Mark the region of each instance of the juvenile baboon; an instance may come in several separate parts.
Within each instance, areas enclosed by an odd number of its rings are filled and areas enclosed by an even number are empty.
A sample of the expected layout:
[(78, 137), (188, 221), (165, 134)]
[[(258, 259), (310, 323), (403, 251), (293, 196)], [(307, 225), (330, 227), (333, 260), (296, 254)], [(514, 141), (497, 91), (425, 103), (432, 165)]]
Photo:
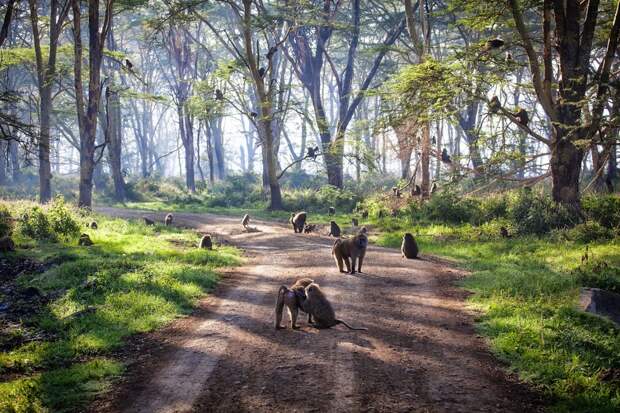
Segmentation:
[(90, 224), (91, 225), (86, 225), (92, 229), (98, 229), (98, 225), (96, 221), (93, 220)]
[(333, 207), (329, 207), (328, 212), (329, 215), (331, 216), (335, 215), (335, 208)]
[(401, 248), (402, 257), (405, 257), (409, 259), (413, 259), (417, 258), (419, 250), (415, 239), (411, 233), (406, 233), (403, 237)]
[(155, 225), (155, 224), (154, 220), (151, 219), (147, 217), (143, 217), (143, 218), (145, 225)]
[(249, 214), (245, 214), (241, 222), (243, 227), (244, 227), (246, 230), (250, 221), (250, 218)]
[(361, 213), (361, 215), (363, 219), (367, 219), (369, 215), (368, 211), (367, 210), (363, 210)]
[(81, 246), (90, 246), (94, 245), (88, 234), (84, 233), (82, 234), (81, 234), (79, 239), (78, 241), (78, 245)]
[(490, 39), (486, 42), (485, 49), (487, 50), (500, 48), (504, 46), (505, 45), (505, 41), (499, 38), (494, 38), (496, 39)]
[(529, 123), (529, 117), (528, 112), (524, 109), (520, 109), (519, 111), (515, 113), (516, 118), (517, 117), (519, 124), (520, 124), (527, 127)]
[(352, 224), (352, 226), (357, 227), (359, 224), (359, 222), (357, 218), (352, 218), (351, 222)]
[(342, 324), (352, 330), (368, 330), (365, 328), (355, 328), (349, 325), (345, 322), (336, 318), (335, 312), (331, 304), (321, 289), (319, 285), (315, 283), (310, 283), (305, 289), (306, 298), (303, 302), (302, 307), (303, 311), (307, 312), (314, 320), (312, 324), (315, 328), (322, 329), (330, 328), (339, 324)]
[(504, 238), (511, 238), (512, 236), (509, 232), (507, 228), (503, 226), (500, 229), (500, 235)]
[(438, 185), (436, 182), (432, 184), (431, 188), (430, 193), (433, 194), (438, 190)]
[(6, 253), (7, 252), (11, 252), (15, 251), (15, 244), (11, 237), (7, 236), (5, 236), (0, 238), (0, 252)]
[(208, 233), (201, 238), (201, 240), (198, 248), (211, 250), (213, 245), (211, 237)]
[(317, 156), (318, 156), (319, 148), (318, 146), (314, 147), (308, 147), (306, 156), (307, 158), (311, 158), (314, 160), (316, 160)]
[(164, 221), (166, 226), (168, 226), (172, 224), (173, 219), (173, 215), (170, 213), (165, 216), (165, 220)]
[(294, 330), (299, 328), (296, 324), (299, 311), (300, 309), (304, 310), (302, 306), (306, 298), (305, 289), (306, 287), (314, 282), (312, 279), (307, 278), (303, 278), (298, 280), (289, 288), (283, 285), (279, 288), (276, 302), (275, 311), (276, 318), (275, 325), (276, 329), (286, 328), (281, 325), (283, 309), (286, 304), (291, 321), (291, 326)]
[(330, 231), (329, 236), (338, 237), (342, 236), (341, 235), (341, 231), (340, 228), (336, 222), (335, 221), (331, 221), (330, 224)]
[(414, 196), (420, 196), (421, 194), (421, 187), (419, 185), (415, 185), (413, 189), (412, 190), (411, 195)]
[(292, 213), (291, 215), (290, 222), (292, 225), (295, 233), (302, 233), (304, 228), (307, 216), (307, 212), (300, 212), (296, 213)]
[(315, 224), (306, 224), (304, 227), (304, 233), (308, 234), (312, 232), (315, 232), (316, 230), (317, 225)]
[(361, 270), (368, 243), (367, 232), (365, 226), (355, 237), (343, 240), (339, 239), (335, 241), (332, 250), (332, 256), (334, 256), (338, 268), (341, 273), (345, 273), (343, 269), (343, 261), (347, 269), (346, 273), (354, 274), (356, 273), (356, 262), (359, 260), (357, 268), (357, 272), (363, 272)]
[(452, 163), (452, 161), (450, 156), (448, 153), (446, 148), (445, 148), (442, 150), (441, 159), (444, 163)]
[(501, 108), (501, 103), (498, 97), (497, 96), (493, 96), (493, 97), (489, 103), (488, 108), (489, 106), (489, 111), (491, 114), (495, 114), (498, 113)]
[(401, 191), (398, 187), (394, 187), (392, 188), (393, 194), (394, 196), (398, 198), (402, 197), (401, 196)]

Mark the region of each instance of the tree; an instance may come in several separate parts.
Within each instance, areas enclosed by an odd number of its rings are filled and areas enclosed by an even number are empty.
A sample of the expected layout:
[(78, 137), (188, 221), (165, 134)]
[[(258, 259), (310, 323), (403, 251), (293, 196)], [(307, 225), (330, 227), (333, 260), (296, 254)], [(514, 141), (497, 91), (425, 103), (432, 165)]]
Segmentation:
[(49, 39), (49, 49), (45, 61), (42, 45), (42, 41), (39, 26), (39, 20), (37, 0), (29, 0), (30, 16), (35, 53), (37, 77), (37, 84), (40, 98), (39, 107), (39, 125), (38, 148), (39, 172), (39, 199), (42, 204), (51, 200), (52, 192), (51, 183), (50, 146), (50, 124), (53, 99), (52, 93), (56, 74), (56, 67), (59, 38), (73, 0), (66, 0), (63, 4), (58, 0), (50, 0)]
[[(620, 3), (617, 3), (611, 28), (603, 40), (606, 45), (599, 67), (595, 70), (590, 69), (593, 58), (595, 36), (598, 25), (600, 2), (596, 0), (581, 1), (575, 0), (544, 0), (542, 7), (542, 31), (535, 34), (528, 27), (524, 14), (535, 9), (531, 6), (525, 9), (518, 0), (509, 0), (508, 4), (522, 46), (527, 56), (532, 77), (532, 85), (539, 103), (551, 123), (551, 138), (541, 140), (550, 147), (551, 154), (552, 194), (555, 201), (579, 210), (579, 180), (586, 147), (592, 142), (599, 142), (602, 137), (599, 133), (608, 96), (611, 67), (616, 55), (620, 32)], [(588, 99), (588, 91), (592, 87), (594, 99)], [(512, 122), (520, 122), (515, 117), (511, 116)], [(587, 110), (590, 116), (583, 116)], [(537, 45), (542, 44), (542, 51)]]
[[(78, 207), (92, 208), (92, 196), (93, 174), (96, 163), (101, 159), (106, 142), (96, 146), (98, 116), (101, 94), (101, 70), (104, 46), (111, 24), (114, 0), (104, 0), (104, 20), (100, 23), (100, 0), (88, 0), (88, 32), (89, 42), (88, 73), (89, 77), (88, 86), (88, 97), (85, 96), (82, 84), (82, 71), (83, 47), (81, 33), (81, 0), (72, 0), (74, 40), (74, 82), (78, 122), (80, 134), (80, 174)], [(100, 150), (99, 156), (95, 155), (97, 150)]]

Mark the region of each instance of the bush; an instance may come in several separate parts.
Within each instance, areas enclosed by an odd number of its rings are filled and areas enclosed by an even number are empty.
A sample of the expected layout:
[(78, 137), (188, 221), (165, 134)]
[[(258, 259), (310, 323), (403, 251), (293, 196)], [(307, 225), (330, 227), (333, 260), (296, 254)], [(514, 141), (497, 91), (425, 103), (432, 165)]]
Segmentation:
[(572, 272), (580, 286), (592, 288), (598, 288), (617, 293), (620, 293), (620, 268), (610, 265), (606, 261), (590, 261), (580, 266)]
[(0, 204), (0, 238), (5, 236), (10, 235), (13, 229), (13, 223), (11, 215), (9, 209), (4, 205)]
[(579, 221), (579, 217), (562, 205), (556, 203), (548, 196), (541, 194), (535, 194), (530, 190), (522, 190), (511, 202), (509, 206), (508, 213), (509, 217), (517, 231), (521, 234), (545, 234), (553, 229), (568, 228), (576, 225)]
[(217, 207), (247, 207), (264, 202), (265, 198), (262, 192), (258, 176), (251, 174), (245, 174), (241, 175), (228, 176), (225, 180), (217, 183), (208, 197), (207, 205)]
[(470, 222), (476, 217), (480, 216), (479, 211), (480, 201), (471, 197), (462, 197), (451, 191), (443, 191), (433, 196), (424, 206), (425, 215), (431, 220), (439, 222), (444, 222), (458, 224)]
[(584, 243), (587, 243), (595, 241), (603, 241), (613, 239), (614, 235), (613, 231), (603, 226), (597, 222), (589, 221), (578, 225), (577, 225), (569, 231), (568, 238), (577, 241)]
[(324, 185), (317, 190), (313, 189), (308, 189), (289, 191), (284, 191), (284, 202), (289, 210), (304, 210), (320, 212), (327, 212), (328, 207), (335, 207), (338, 212), (351, 212), (360, 198), (351, 191), (342, 188), (342, 190), (330, 185)]
[(62, 197), (56, 197), (51, 204), (48, 210), (48, 218), (51, 229), (56, 237), (60, 237), (66, 239), (79, 235), (80, 231), (80, 226), (74, 217), (70, 209), (66, 204)]
[(34, 205), (29, 207), (25, 207), (20, 213), (18, 218), (17, 231), (24, 236), (32, 238), (36, 240), (54, 240), (55, 238), (48, 218), (43, 209), (39, 205)]
[(588, 196), (583, 198), (581, 203), (583, 212), (586, 217), (597, 222), (601, 225), (609, 229), (616, 228), (620, 228), (620, 197), (615, 195), (606, 195), (602, 196)]

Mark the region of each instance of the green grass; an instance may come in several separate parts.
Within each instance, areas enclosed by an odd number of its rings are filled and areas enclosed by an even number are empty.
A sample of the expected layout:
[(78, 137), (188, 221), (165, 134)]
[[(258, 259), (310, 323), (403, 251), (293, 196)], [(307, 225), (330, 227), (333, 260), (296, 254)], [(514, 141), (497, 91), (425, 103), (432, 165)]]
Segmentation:
[[(454, 259), (461, 266), (472, 271), (472, 275), (463, 281), (463, 286), (474, 293), (470, 302), (483, 312), (478, 329), (489, 338), (492, 350), (523, 378), (541, 389), (551, 402), (550, 410), (560, 412), (620, 412), (620, 383), (617, 378), (620, 367), (620, 331), (611, 321), (575, 310), (581, 286), (620, 286), (620, 243), (614, 242), (589, 244), (590, 263), (581, 265), (581, 258), (586, 246), (557, 236), (544, 238), (521, 237), (505, 240), (494, 236), (497, 232), (468, 226), (448, 227), (437, 225), (403, 227), (389, 219), (382, 225), (393, 229), (377, 237), (377, 242), (382, 246), (399, 247), (404, 230), (416, 234), (422, 252)], [(614, 371), (616, 382), (608, 378)]]
[(57, 264), (44, 273), (21, 275), (16, 282), (22, 286), (33, 286), (55, 298), (38, 314), (25, 321), (25, 325), (44, 332), (46, 340), (32, 341), (0, 354), (0, 412), (74, 411), (85, 405), (91, 396), (104, 390), (110, 379), (122, 373), (123, 365), (111, 358), (112, 350), (119, 348), (129, 335), (151, 331), (190, 312), (200, 298), (213, 288), (217, 281), (216, 268), (235, 265), (240, 261), (238, 251), (230, 247), (218, 247), (217, 252), (196, 249), (199, 237), (196, 233), (162, 226), (148, 227), (138, 222), (98, 217), (99, 230), (87, 230), (96, 245), (87, 248), (75, 246), (75, 239), (64, 243), (37, 242), (24, 238), (16, 238), (19, 248), (18, 255)]

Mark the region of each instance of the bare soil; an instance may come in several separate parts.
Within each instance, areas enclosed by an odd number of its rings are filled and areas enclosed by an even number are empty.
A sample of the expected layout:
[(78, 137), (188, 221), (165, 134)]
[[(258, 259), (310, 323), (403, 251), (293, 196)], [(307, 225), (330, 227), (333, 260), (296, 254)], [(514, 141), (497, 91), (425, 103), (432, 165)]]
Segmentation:
[[(491, 355), (485, 342), (474, 330), (474, 313), (465, 305), (466, 292), (454, 285), (454, 281), (466, 275), (443, 261), (424, 257), (419, 260), (405, 260), (398, 251), (371, 246), (367, 253), (362, 274), (339, 274), (331, 255), (332, 238), (316, 235), (295, 234), (286, 225), (253, 220), (251, 225), (259, 231), (244, 232), (240, 223), (241, 217), (176, 213), (174, 224), (213, 234), (221, 242), (231, 243), (243, 249), (246, 257), (244, 265), (224, 272), (223, 280), (215, 291), (202, 301), (193, 315), (179, 320), (155, 333), (134, 337), (119, 356), (128, 364), (127, 373), (108, 393), (91, 405), (91, 411), (102, 412), (367, 412), (529, 412), (541, 410), (540, 396), (506, 372), (504, 365)], [(368, 327), (368, 331), (349, 331), (342, 325), (328, 330), (316, 330), (306, 325), (304, 317), (300, 322), (301, 330), (274, 330), (274, 306), (277, 289), (282, 284), (289, 285), (300, 277), (310, 277), (320, 284), (334, 305), (338, 317), (356, 326)], [(128, 218), (146, 216), (162, 221), (165, 215), (107, 208), (101, 208), (99, 212)]]

